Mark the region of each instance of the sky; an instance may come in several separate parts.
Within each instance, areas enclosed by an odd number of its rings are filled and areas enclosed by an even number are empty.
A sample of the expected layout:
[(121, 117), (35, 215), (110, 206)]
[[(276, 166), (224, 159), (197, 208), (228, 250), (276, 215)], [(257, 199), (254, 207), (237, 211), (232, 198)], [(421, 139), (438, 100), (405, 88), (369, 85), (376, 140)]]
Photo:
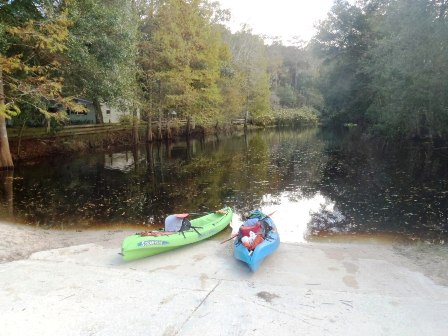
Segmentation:
[(320, 20), (325, 19), (327, 14), (331, 8), (334, 0), (218, 0), (221, 4), (221, 8), (231, 10), (232, 18), (228, 25), (233, 32), (240, 29), (243, 23), (248, 24), (254, 34), (280, 37), (284, 45), (291, 45), (294, 38), (295, 37), (308, 42), (315, 33), (314, 25)]

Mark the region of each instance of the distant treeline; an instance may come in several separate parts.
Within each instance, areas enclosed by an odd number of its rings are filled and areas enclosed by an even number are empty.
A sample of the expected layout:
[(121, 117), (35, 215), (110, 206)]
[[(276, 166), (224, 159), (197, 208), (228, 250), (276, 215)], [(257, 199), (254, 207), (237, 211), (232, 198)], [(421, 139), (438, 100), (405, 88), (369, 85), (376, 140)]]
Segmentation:
[(92, 100), (97, 111), (97, 122), (102, 123), (100, 103), (107, 103), (128, 111), (132, 115), (141, 115), (144, 119), (164, 117), (175, 111), (177, 116), (199, 122), (224, 122), (248, 116), (253, 123), (260, 124), (313, 122), (359, 125), (374, 134), (389, 137), (410, 138), (448, 137), (448, 55), (447, 0), (359, 0), (353, 5), (346, 1), (336, 0), (326, 19), (319, 24), (317, 33), (310, 43), (297, 42), (295, 46), (285, 46), (278, 40), (268, 45), (262, 37), (254, 34), (246, 27), (233, 34), (225, 25), (232, 14), (215, 2), (204, 0), (12, 0), (0, 2), (0, 80), (1, 86), (0, 117), (17, 118), (17, 125), (36, 118), (59, 119), (67, 118), (63, 110), (82, 111), (83, 107), (73, 101), (74, 96)]
[(92, 101), (97, 110), (97, 122), (101, 123), (100, 103), (109, 103), (133, 113), (139, 109), (144, 118), (166, 116), (174, 110), (180, 118), (190, 118), (198, 122), (223, 122), (248, 116), (254, 123), (263, 124), (272, 121), (272, 107), (282, 106), (299, 108), (308, 103), (321, 106), (321, 99), (317, 89), (313, 87), (315, 71), (308, 64), (307, 55), (302, 49), (277, 45), (269, 48), (260, 36), (252, 34), (249, 27), (233, 34), (224, 26), (230, 17), (229, 11), (220, 8), (218, 3), (202, 0), (80, 0), (40, 1), (30, 0), (0, 1), (0, 63), (5, 94), (1, 112), (8, 117), (18, 118), (24, 121), (39, 118), (64, 119), (66, 115), (57, 111), (81, 111), (84, 107), (74, 103), (72, 97), (81, 97)]
[(319, 88), (324, 98), (325, 106), (322, 116), (323, 121), (342, 123), (354, 123), (365, 127), (375, 134), (388, 137), (431, 139), (437, 137), (446, 139), (448, 135), (448, 0), (361, 0), (352, 5), (345, 1), (336, 1), (326, 20), (321, 23), (311, 47), (321, 61), (320, 67)]

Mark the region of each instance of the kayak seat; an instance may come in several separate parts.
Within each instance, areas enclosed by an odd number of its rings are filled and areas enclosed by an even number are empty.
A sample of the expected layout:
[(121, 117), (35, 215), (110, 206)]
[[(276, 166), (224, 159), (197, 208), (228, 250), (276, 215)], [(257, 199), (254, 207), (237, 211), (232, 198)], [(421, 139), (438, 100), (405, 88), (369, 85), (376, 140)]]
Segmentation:
[(177, 232), (181, 229), (183, 222), (184, 218), (180, 218), (175, 215), (170, 215), (165, 219), (165, 223), (164, 230), (168, 232)]
[(192, 229), (200, 236), (201, 235), (197, 230), (197, 229), (201, 229), (203, 227), (192, 226), (190, 221), (183, 214), (179, 215), (172, 215), (168, 216), (165, 220), (165, 226), (164, 230), (167, 232), (178, 232), (182, 233), (185, 238), (185, 234), (184, 232), (189, 230)]
[(182, 233), (184, 236), (185, 237), (184, 231), (189, 231), (187, 230), (193, 229), (200, 237), (201, 235), (202, 234), (198, 232), (197, 229), (201, 229), (203, 227), (192, 226), (190, 221), (186, 218), (184, 218), (181, 225), (180, 229), (178, 231)]

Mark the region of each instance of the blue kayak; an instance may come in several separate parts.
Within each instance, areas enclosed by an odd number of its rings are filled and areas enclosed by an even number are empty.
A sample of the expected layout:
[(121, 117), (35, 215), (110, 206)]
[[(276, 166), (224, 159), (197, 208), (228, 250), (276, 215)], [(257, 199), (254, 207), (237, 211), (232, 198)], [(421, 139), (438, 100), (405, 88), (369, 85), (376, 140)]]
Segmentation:
[(235, 258), (246, 263), (253, 272), (257, 271), (264, 259), (279, 248), (280, 240), (276, 226), (271, 218), (256, 210), (251, 213), (246, 221), (241, 226), (239, 230), (238, 236), (234, 244), (234, 254)]

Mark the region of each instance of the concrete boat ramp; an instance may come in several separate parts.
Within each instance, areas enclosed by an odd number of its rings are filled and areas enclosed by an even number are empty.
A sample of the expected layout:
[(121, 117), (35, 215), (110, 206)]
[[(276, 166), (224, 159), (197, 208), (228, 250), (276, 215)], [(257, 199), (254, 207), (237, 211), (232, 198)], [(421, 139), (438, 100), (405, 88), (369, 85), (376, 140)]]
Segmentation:
[(123, 262), (117, 253), (119, 244), (88, 244), (34, 253), (27, 259), (0, 264), (0, 334), (5, 336), (28, 335), (105, 335), (327, 335), (419, 335), (448, 336), (448, 288), (436, 284), (408, 262), (407, 258), (395, 253), (391, 247), (372, 244), (339, 244), (317, 243), (296, 245), (283, 243), (277, 252), (266, 259), (259, 271), (253, 275), (243, 263), (233, 259), (231, 242), (223, 244), (216, 238), (192, 246), (133, 262)]

